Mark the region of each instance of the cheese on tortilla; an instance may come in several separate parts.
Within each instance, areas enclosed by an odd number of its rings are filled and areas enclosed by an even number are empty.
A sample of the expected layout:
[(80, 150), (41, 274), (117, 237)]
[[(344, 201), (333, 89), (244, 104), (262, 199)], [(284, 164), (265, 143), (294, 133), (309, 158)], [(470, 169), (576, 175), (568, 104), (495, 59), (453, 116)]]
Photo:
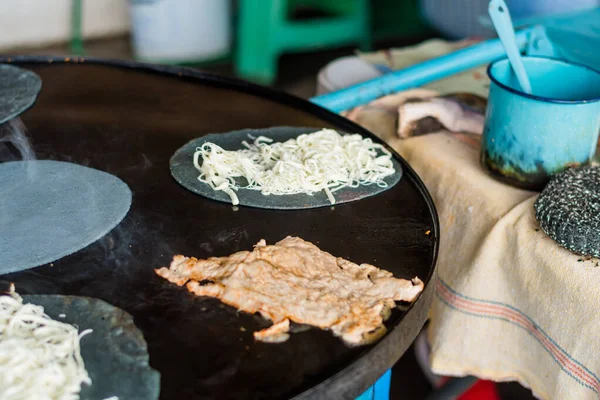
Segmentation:
[(86, 330), (80, 333), (74, 326), (54, 320), (44, 313), (43, 307), (32, 304), (23, 304), (23, 300), (14, 290), (14, 286), (11, 286), (11, 294), (0, 296), (0, 399), (7, 400), (46, 399), (61, 400), (78, 400), (82, 384), (91, 384), (91, 380), (86, 370), (80, 351), (80, 339), (92, 330)]
[[(342, 135), (331, 129), (324, 129), (319, 131), (302, 135), (282, 143), (272, 143), (272, 139), (262, 136), (255, 138), (252, 143), (242, 142), (245, 149), (234, 151), (228, 151), (213, 143), (207, 142), (196, 149), (193, 161), (195, 167), (200, 173), (198, 180), (208, 184), (215, 190), (221, 190), (230, 196), (233, 205), (239, 204), (236, 191), (241, 188), (261, 191), (262, 195), (282, 195), (303, 193), (310, 195), (324, 190), (331, 204), (335, 204), (334, 192), (343, 188), (375, 184), (381, 187), (387, 186), (384, 178), (394, 173), (391, 153), (384, 147), (358, 134)], [(247, 184), (243, 186), (236, 182), (236, 178), (246, 178)]]

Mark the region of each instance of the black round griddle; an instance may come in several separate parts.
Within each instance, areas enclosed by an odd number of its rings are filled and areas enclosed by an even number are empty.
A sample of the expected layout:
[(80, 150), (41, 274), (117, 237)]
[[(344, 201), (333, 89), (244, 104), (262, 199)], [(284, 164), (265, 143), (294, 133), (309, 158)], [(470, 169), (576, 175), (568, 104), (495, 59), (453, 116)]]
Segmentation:
[[(350, 121), (298, 98), (255, 85), (179, 67), (160, 67), (122, 61), (36, 57), (12, 57), (11, 61), (40, 75), (44, 86), (35, 105), (21, 116), (32, 135), (37, 158), (68, 161), (110, 172), (125, 181), (133, 191), (132, 208), (123, 222), (101, 240), (70, 256), (32, 270), (0, 277), (15, 283), (22, 294), (66, 294), (100, 298), (132, 314), (148, 343), (151, 366), (161, 372), (161, 399), (240, 398), (355, 398), (396, 362), (412, 342), (425, 321), (433, 294), (439, 230), (435, 209), (430, 196), (412, 169), (397, 154), (405, 173), (398, 185), (374, 197), (333, 207), (295, 211), (279, 211), (233, 206), (197, 196), (179, 185), (169, 174), (169, 159), (177, 149), (190, 140), (208, 133), (284, 125), (289, 126), (329, 127), (376, 138)], [(271, 324), (260, 317), (239, 312), (215, 299), (195, 297), (155, 275), (152, 269), (168, 265), (175, 253), (201, 258), (227, 255), (240, 250), (249, 250), (261, 237), (272, 243), (290, 235), (299, 236), (318, 245), (321, 249), (359, 263), (370, 263), (393, 272), (396, 277), (409, 278), (419, 276), (426, 284), (424, 292), (412, 306), (395, 311), (386, 324), (390, 332), (375, 345), (350, 349), (328, 332), (312, 329), (292, 334), (288, 341), (279, 345), (254, 342), (252, 332)]]

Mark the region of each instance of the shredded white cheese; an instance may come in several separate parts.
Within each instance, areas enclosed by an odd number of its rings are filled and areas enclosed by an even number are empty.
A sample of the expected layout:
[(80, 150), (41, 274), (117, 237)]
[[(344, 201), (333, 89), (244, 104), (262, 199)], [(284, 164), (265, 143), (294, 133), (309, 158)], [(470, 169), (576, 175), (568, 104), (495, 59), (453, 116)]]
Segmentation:
[[(334, 192), (343, 188), (375, 184), (381, 187), (387, 186), (384, 178), (394, 173), (391, 153), (381, 145), (358, 134), (342, 135), (332, 129), (324, 129), (319, 131), (302, 135), (282, 143), (272, 143), (272, 139), (262, 136), (254, 139), (252, 143), (242, 142), (245, 149), (237, 151), (228, 151), (213, 143), (208, 142), (197, 148), (193, 160), (194, 167), (200, 172), (199, 180), (210, 185), (215, 190), (220, 190), (229, 195), (234, 206), (240, 203), (236, 193), (239, 188), (258, 190), (264, 195), (313, 194), (321, 191), (325, 192), (331, 204), (335, 204)], [(236, 182), (236, 178), (245, 178), (248, 183), (242, 187)]]
[(78, 400), (82, 383), (91, 384), (91, 380), (85, 368), (80, 351), (80, 339), (92, 330), (86, 330), (80, 333), (71, 325), (53, 320), (44, 313), (43, 307), (31, 304), (23, 304), (22, 298), (14, 292), (14, 285), (9, 295), (0, 296), (0, 399), (7, 400)]

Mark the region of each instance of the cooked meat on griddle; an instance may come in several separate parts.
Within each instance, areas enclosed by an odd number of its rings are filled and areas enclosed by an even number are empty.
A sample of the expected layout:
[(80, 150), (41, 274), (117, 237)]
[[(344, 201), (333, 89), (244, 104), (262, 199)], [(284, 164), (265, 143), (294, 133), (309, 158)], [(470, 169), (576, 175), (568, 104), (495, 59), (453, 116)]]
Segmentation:
[(199, 296), (215, 297), (227, 304), (249, 313), (257, 313), (274, 322), (271, 327), (254, 333), (255, 339), (266, 342), (281, 342), (289, 339), (289, 320), (330, 330), (348, 344), (353, 345), (367, 344), (380, 338), (386, 331), (383, 321), (388, 318), (396, 301), (413, 301), (423, 289), (423, 282), (416, 277), (411, 280), (397, 279), (389, 272), (368, 264), (356, 264), (323, 251), (313, 244), (296, 237), (288, 237), (273, 245), (267, 245), (264, 239), (255, 244), (254, 250), (237, 252), (228, 257), (214, 257), (204, 260), (176, 255), (169, 268), (155, 270), (158, 275), (180, 286), (186, 285), (189, 291)]

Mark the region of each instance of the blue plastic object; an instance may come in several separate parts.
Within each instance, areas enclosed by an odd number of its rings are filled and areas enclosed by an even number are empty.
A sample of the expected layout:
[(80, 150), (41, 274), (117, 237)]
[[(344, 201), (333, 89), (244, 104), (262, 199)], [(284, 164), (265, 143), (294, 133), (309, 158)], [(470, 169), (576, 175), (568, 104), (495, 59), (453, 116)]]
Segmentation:
[(600, 8), (559, 16), (534, 21), (542, 23), (544, 28), (533, 37), (527, 55), (541, 55), (560, 58), (589, 66), (595, 69), (600, 70), (600, 36)]
[(532, 90), (530, 82), (522, 62), (520, 51), (516, 43), (515, 34), (510, 15), (509, 9), (503, 0), (491, 0), (489, 4), (489, 13), (497, 33), (506, 51), (509, 60), (521, 87), (524, 92), (531, 94)]
[[(369, 102), (385, 95), (420, 86), (455, 74), (505, 57), (505, 51), (499, 39), (492, 39), (470, 47), (397, 71), (369, 81), (364, 82), (342, 90), (312, 98), (311, 101), (334, 112), (340, 112)], [(529, 42), (529, 38), (535, 30), (542, 28), (532, 27), (517, 32), (515, 36), (519, 49), (524, 50)]]
[(589, 163), (594, 155), (600, 129), (600, 72), (583, 65), (568, 63), (561, 60), (539, 57), (524, 57), (523, 60), (534, 88), (534, 95), (523, 93), (507, 59), (494, 62), (488, 69), (491, 84), (483, 136), (481, 155), (483, 164), (496, 176), (513, 185), (530, 189), (541, 189), (547, 182), (551, 174), (559, 172), (570, 166)]
[(366, 391), (355, 400), (389, 400), (390, 387), (391, 381), (391, 370), (388, 370), (377, 382)]
[[(336, 92), (314, 97), (310, 101), (335, 112), (340, 112), (369, 102), (381, 96), (423, 85), (505, 57), (505, 52), (499, 39), (492, 39), (441, 57), (436, 58), (414, 66), (388, 74), (382, 77), (353, 86)], [(559, 58), (583, 64), (600, 70), (600, 52), (596, 50), (600, 44), (600, 30), (598, 26), (600, 19), (600, 8), (596, 8), (564, 15), (555, 15), (515, 21), (517, 26), (530, 25), (515, 34), (519, 50), (525, 50), (526, 54)]]

